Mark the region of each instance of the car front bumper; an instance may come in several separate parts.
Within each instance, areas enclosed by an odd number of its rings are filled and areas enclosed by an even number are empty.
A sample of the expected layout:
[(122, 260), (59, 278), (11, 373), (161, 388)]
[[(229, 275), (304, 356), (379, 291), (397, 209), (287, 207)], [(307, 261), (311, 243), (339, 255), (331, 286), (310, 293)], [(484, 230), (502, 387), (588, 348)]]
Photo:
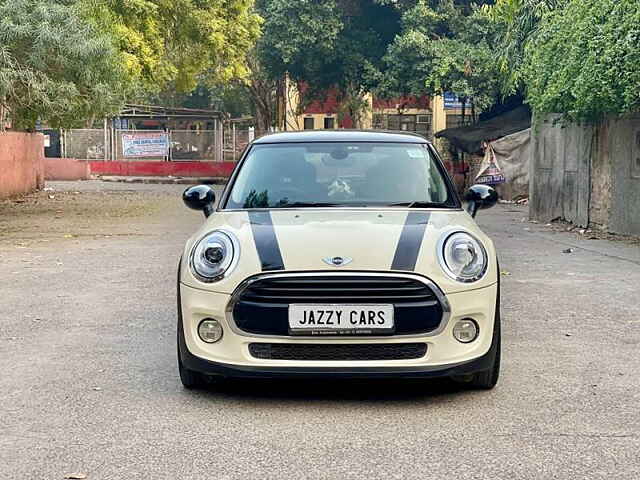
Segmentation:
[[(470, 374), (491, 368), (499, 340), (494, 327), (498, 289), (497, 283), (485, 288), (447, 295), (452, 313), (444, 329), (439, 334), (407, 337), (395, 336), (372, 338), (363, 337), (335, 338), (268, 337), (254, 336), (238, 331), (226, 310), (230, 296), (197, 289), (181, 284), (179, 288), (178, 305), (179, 312), (178, 337), (180, 360), (184, 367), (197, 372), (228, 377), (288, 377), (295, 378), (308, 377), (353, 378), (366, 377), (419, 378)], [(249, 350), (249, 344), (263, 342), (273, 343), (334, 344), (426, 343), (428, 352), (422, 358), (406, 360), (363, 360), (353, 361), (283, 360), (259, 359), (252, 356)], [(473, 318), (481, 329), (477, 339), (469, 344), (463, 344), (455, 340), (452, 334), (453, 325), (462, 318)], [(222, 324), (224, 331), (222, 339), (214, 344), (208, 344), (200, 340), (196, 329), (203, 318), (214, 318)]]

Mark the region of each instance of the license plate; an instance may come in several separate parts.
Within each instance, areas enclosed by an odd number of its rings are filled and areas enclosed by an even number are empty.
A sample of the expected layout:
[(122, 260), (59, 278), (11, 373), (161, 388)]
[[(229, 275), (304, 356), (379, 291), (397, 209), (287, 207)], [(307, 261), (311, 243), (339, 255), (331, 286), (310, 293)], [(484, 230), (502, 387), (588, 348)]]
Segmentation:
[(312, 305), (294, 304), (289, 306), (288, 316), (289, 320), (289, 333), (300, 335), (365, 335), (389, 333), (394, 332), (394, 305)]

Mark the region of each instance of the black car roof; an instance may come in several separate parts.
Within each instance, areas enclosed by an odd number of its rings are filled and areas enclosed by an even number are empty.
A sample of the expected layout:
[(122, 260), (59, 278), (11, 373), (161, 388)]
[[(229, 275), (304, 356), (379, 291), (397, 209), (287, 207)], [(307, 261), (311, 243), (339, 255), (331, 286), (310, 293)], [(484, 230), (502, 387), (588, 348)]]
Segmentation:
[(255, 144), (294, 143), (321, 142), (378, 142), (401, 143), (420, 143), (425, 144), (430, 142), (420, 135), (409, 132), (392, 131), (370, 130), (308, 130), (306, 131), (300, 131), (276, 133), (264, 136), (254, 141)]

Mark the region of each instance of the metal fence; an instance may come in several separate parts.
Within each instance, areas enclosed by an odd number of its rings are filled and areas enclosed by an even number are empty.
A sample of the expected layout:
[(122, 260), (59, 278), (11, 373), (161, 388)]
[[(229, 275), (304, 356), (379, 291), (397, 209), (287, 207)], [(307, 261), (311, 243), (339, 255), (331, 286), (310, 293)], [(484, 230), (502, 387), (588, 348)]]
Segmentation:
[(258, 131), (254, 127), (240, 126), (231, 123), (224, 126), (224, 142), (223, 155), (224, 161), (237, 161), (248, 144), (255, 139), (259, 138), (269, 132)]
[[(154, 161), (223, 161), (224, 140), (220, 131), (214, 130), (171, 130), (166, 132), (158, 130), (129, 130), (106, 128), (102, 129), (74, 129), (62, 131), (62, 156), (71, 158), (95, 160)], [(133, 135), (138, 134), (142, 136), (151, 133), (167, 133), (167, 147), (164, 155), (150, 156), (146, 155), (132, 156), (125, 152), (123, 146), (125, 135)], [(243, 132), (238, 132), (239, 140), (235, 143), (241, 147)]]
[(216, 131), (212, 130), (202, 130), (198, 131), (190, 130), (174, 130), (169, 133), (170, 145), (170, 159), (175, 161), (204, 160), (215, 161), (217, 157), (216, 152)]
[(412, 114), (408, 115), (402, 114), (374, 114), (372, 128), (378, 130), (391, 130), (412, 132), (417, 133), (429, 139), (432, 139), (432, 126), (433, 118), (431, 114)]
[(109, 158), (109, 138), (104, 129), (72, 129), (64, 131), (63, 136), (63, 156), (71, 158), (99, 160), (104, 160)]

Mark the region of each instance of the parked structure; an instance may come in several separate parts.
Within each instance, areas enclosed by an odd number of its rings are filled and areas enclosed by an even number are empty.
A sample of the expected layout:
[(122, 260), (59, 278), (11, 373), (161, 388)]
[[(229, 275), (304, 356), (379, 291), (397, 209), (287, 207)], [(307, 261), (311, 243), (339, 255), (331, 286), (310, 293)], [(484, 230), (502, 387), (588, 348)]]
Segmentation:
[(522, 105), (483, 120), (473, 125), (446, 129), (437, 133), (436, 138), (444, 141), (447, 145), (440, 145), (458, 188), (462, 191), (474, 182), (487, 155), (491, 156), (496, 162), (505, 178), (505, 183), (495, 186), (504, 200), (516, 200), (529, 196), (529, 171), (531, 112), (527, 106)]
[[(223, 157), (225, 118), (221, 112), (209, 110), (136, 105), (127, 105), (117, 117), (103, 120), (102, 128), (62, 130), (58, 148), (49, 147), (48, 152), (62, 157), (48, 163), (52, 178), (68, 177), (82, 178), (78, 172), (86, 176), (86, 168), (73, 162), (89, 162), (89, 172), (94, 175), (151, 175), (214, 176), (227, 176), (234, 165), (226, 165)], [(55, 135), (48, 131), (50, 141), (55, 142)]]

